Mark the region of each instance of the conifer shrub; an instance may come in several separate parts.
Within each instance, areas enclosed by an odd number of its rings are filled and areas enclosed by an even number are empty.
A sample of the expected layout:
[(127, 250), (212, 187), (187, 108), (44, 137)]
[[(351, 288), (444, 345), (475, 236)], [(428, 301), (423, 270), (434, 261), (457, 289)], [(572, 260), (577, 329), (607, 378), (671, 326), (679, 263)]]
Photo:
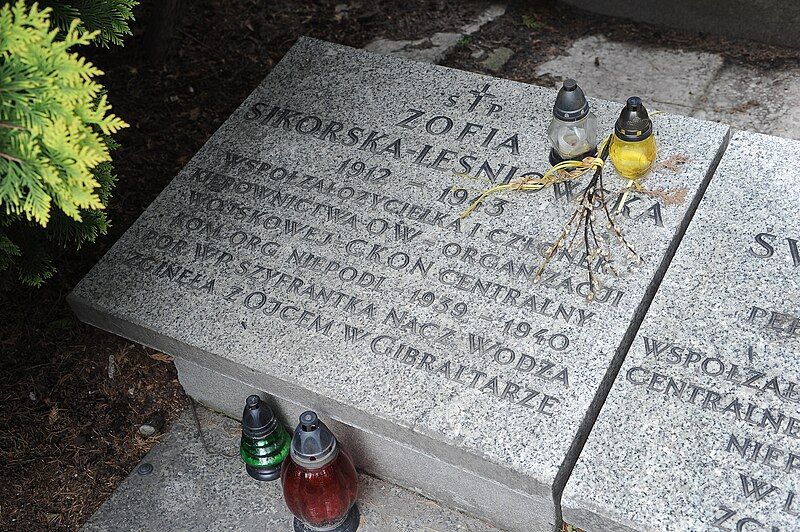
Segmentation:
[(133, 18), (133, 8), (138, 4), (138, 0), (41, 0), (40, 5), (51, 8), (50, 20), (52, 24), (59, 28), (63, 32), (67, 31), (71, 23), (75, 20), (79, 20), (78, 31), (98, 32), (95, 38), (95, 43), (106, 47), (110, 44), (123, 45), (123, 37), (131, 34), (129, 23)]
[(110, 152), (116, 146), (110, 136), (128, 124), (112, 114), (103, 88), (96, 79), (103, 73), (73, 49), (95, 42), (101, 44), (116, 43), (128, 31), (129, 10), (133, 2), (120, 0), (52, 2), (61, 6), (71, 5), (78, 13), (101, 13), (85, 7), (91, 3), (121, 6), (120, 18), (91, 18), (85, 23), (75, 17), (67, 22), (65, 13), (54, 19), (52, 8), (18, 1), (0, 7), (0, 271), (5, 280), (38, 286), (54, 273), (51, 257), (55, 249), (67, 247), (79, 248), (107, 231), (109, 221), (104, 213), (114, 181)]

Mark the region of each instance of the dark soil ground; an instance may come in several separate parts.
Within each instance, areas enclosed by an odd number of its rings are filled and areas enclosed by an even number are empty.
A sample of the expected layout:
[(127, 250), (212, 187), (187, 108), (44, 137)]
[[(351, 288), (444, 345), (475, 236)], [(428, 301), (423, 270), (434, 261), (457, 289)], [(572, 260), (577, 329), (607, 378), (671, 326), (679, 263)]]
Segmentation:
[[(376, 37), (419, 38), (460, 27), (485, 6), (457, 0), (352, 1), (337, 11), (337, 1), (210, 0), (187, 3), (174, 38), (174, 51), (165, 62), (150, 60), (144, 50), (145, 34), (152, 16), (147, 5), (139, 7), (134, 32), (123, 48), (86, 51), (103, 70), (114, 111), (132, 125), (117, 137), (123, 146), (113, 155), (119, 179), (109, 211), (114, 224), (109, 234), (88, 249), (57, 256), (58, 274), (41, 289), (17, 288), (0, 296), (0, 530), (74, 530), (84, 522), (132, 469), (187, 404), (168, 357), (77, 322), (64, 300), (67, 293), (148, 205), (213, 132), (272, 68), (300, 34), (359, 47)], [(511, 4), (507, 13), (451, 52), (446, 65), (480, 72), (481, 66), (470, 54), (477, 49), (507, 46), (516, 52), (499, 76), (530, 82), (550, 83), (532, 76), (536, 65), (558, 54), (578, 36), (601, 32), (610, 38), (722, 53), (730, 60), (755, 63), (768, 69), (798, 64), (798, 51), (696, 36), (585, 15), (547, 0)], [(161, 429), (149, 439), (138, 434), (138, 427), (148, 421)]]

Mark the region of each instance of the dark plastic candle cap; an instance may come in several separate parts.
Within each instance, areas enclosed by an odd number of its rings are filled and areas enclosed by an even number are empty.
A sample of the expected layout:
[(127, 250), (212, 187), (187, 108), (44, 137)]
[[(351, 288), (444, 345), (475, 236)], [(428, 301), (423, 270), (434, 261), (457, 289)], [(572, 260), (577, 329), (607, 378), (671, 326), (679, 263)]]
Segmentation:
[(640, 97), (634, 96), (628, 99), (615, 124), (615, 135), (622, 140), (632, 142), (644, 140), (652, 134), (652, 122)]
[(325, 424), (320, 420), (314, 411), (306, 411), (300, 416), (298, 425), (295, 430), (291, 447), (291, 457), (300, 466), (312, 469), (320, 468), (332, 461), (338, 452), (337, 440)]
[(258, 439), (266, 436), (276, 429), (277, 425), (277, 421), (273, 413), (268, 405), (262, 402), (258, 395), (252, 395), (247, 398), (242, 417), (242, 430), (244, 435), (248, 437)]
[(554, 116), (563, 121), (576, 121), (581, 119), (588, 115), (589, 111), (589, 105), (583, 91), (574, 79), (566, 79), (558, 93), (553, 111)]

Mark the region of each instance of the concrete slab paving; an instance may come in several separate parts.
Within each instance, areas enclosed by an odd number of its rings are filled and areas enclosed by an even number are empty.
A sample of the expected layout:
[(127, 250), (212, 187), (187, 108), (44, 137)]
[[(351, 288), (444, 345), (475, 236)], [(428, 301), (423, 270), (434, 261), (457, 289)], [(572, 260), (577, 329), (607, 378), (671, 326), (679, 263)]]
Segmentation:
[(740, 64), (726, 63), (720, 55), (645, 46), (634, 43), (612, 42), (599, 34), (578, 39), (563, 55), (540, 65), (535, 71), (538, 76), (553, 76), (558, 83), (568, 77), (576, 78), (589, 96), (622, 102), (630, 95), (642, 96), (651, 108), (729, 124), (744, 130), (796, 139), (800, 139), (800, 108), (796, 104), (800, 99), (800, 69), (793, 68), (778, 70)]
[(729, 64), (720, 69), (708, 89), (708, 97), (698, 100), (698, 108), (693, 111), (693, 116), (707, 120), (726, 122), (734, 128), (800, 140), (800, 69), (765, 71), (761, 69), (741, 65)]
[(511, 58), (514, 53), (512, 50), (506, 47), (500, 47), (493, 50), (489, 53), (487, 58), (481, 64), (488, 70), (495, 73), (500, 71)]
[[(279, 482), (264, 483), (253, 480), (247, 475), (238, 454), (240, 427), (238, 422), (197, 405), (197, 421), (191, 408), (187, 408), (164, 439), (145, 456), (142, 462), (82, 528), (84, 532), (175, 530), (192, 531), (291, 531), (292, 517), (283, 501)], [(359, 475), (359, 506), (362, 516), (360, 531), (499, 532), (494, 527), (438, 504), (412, 492), (367, 475)], [(137, 473), (142, 464), (151, 464), (152, 472), (146, 475)]]
[(632, 43), (612, 42), (599, 34), (579, 39), (561, 56), (540, 65), (536, 71), (537, 75), (550, 75), (560, 80), (571, 77), (576, 79), (589, 96), (622, 102), (632, 95), (641, 95), (653, 108), (690, 116), (698, 100), (723, 64), (722, 58), (715, 54), (677, 51), (654, 47), (645, 47)]
[(364, 49), (369, 51), (408, 58), (435, 64), (440, 63), (451, 49), (457, 45), (461, 39), (475, 33), (483, 26), (501, 16), (505, 13), (507, 7), (503, 4), (490, 4), (475, 20), (451, 32), (438, 32), (428, 37), (415, 40), (393, 40), (381, 38), (376, 39), (366, 45)]

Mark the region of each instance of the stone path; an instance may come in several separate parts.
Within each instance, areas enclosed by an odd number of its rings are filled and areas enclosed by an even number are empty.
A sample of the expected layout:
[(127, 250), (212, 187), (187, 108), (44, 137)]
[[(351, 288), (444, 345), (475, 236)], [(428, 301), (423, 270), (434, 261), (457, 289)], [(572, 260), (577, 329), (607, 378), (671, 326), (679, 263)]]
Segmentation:
[[(238, 454), (239, 422), (197, 405), (198, 420), (203, 433), (200, 437), (192, 409), (187, 409), (168, 435), (147, 454), (141, 463), (82, 528), (83, 532), (109, 532), (123, 530), (200, 531), (291, 530), (291, 516), (283, 501), (279, 482), (261, 483), (248, 477)], [(359, 475), (359, 505), (362, 515), (360, 531), (497, 532), (494, 527), (438, 504), (415, 493), (366, 475)], [(152, 472), (143, 475), (138, 472), (148, 470), (152, 465)]]
[(459, 29), (455, 29), (451, 32), (438, 32), (428, 37), (415, 40), (392, 40), (381, 38), (376, 39), (368, 44), (364, 48), (369, 51), (392, 55), (396, 55), (430, 63), (439, 63), (446, 57), (447, 53), (463, 39), (468, 37), (478, 31), (485, 24), (503, 15), (506, 10), (506, 6), (502, 4), (491, 4), (481, 13), (477, 19)]

